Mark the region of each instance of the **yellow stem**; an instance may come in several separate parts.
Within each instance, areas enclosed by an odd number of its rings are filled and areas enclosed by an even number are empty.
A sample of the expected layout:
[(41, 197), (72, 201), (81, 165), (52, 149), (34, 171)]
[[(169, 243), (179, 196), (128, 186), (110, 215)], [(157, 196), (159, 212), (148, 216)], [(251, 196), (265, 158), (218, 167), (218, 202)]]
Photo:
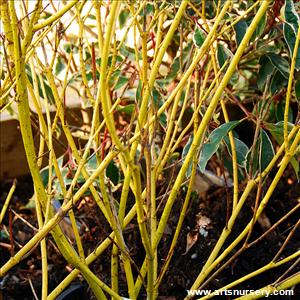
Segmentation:
[(299, 43), (300, 37), (300, 26), (299, 26), (297, 34), (291, 62), (291, 66), (290, 68), (288, 85), (286, 94), (286, 98), (284, 114), (284, 142), (286, 151), (288, 151), (289, 147), (288, 142), (288, 119), (290, 106), (290, 102), (292, 90), (294, 74), (295, 67), (296, 63), (296, 59), (298, 54)]
[(74, 1), (68, 1), (67, 5), (66, 5), (55, 14), (48, 18), (44, 21), (33, 26), (33, 30), (34, 32), (39, 30), (47, 26), (51, 25), (57, 20), (60, 18), (71, 9), (74, 5), (78, 3), (78, 1), (76, 0), (72, 0)]
[(1, 210), (0, 217), (0, 225), (1, 225), (6, 212), (9, 205), (11, 199), (15, 190), (17, 182), (16, 179), (13, 182), (13, 183), (6, 198), (2, 208)]
[(218, 291), (219, 292), (223, 290), (228, 290), (235, 286), (262, 273), (278, 267), (283, 265), (283, 264), (287, 263), (296, 258), (300, 255), (300, 251), (296, 251), (296, 252), (281, 260), (275, 263), (276, 262), (271, 262), (260, 268), (236, 280), (231, 283), (224, 286), (222, 288), (215, 291), (209, 295), (204, 297), (201, 297), (201, 300), (211, 299), (214, 295), (218, 295)]

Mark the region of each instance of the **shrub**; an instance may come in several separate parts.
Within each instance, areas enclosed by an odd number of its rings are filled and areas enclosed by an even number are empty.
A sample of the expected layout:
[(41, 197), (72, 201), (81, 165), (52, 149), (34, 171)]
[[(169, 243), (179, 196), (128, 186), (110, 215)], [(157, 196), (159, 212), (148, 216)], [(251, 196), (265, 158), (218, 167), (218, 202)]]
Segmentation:
[[(69, 1), (47, 3), (55, 8), (50, 14), (46, 1), (36, 1), (34, 8), (26, 2), (1, 1), (1, 16), (3, 28), (3, 62), (1, 72), (1, 112), (16, 104), (24, 146), (35, 190), (34, 197), (39, 230), (1, 269), (2, 277), (37, 245), (41, 246), (43, 274), (42, 299), (54, 299), (80, 272), (98, 299), (105, 299), (108, 295), (115, 299), (123, 299), (119, 294), (120, 264), (124, 266), (128, 295), (132, 299), (138, 299), (142, 285), (146, 285), (147, 299), (155, 299), (172, 257), (195, 186), (194, 181), (197, 176), (226, 187), (230, 198), (227, 209), (228, 218), (217, 242), (191, 289), (203, 288), (207, 283), (214, 276), (245, 250), (258, 242), (249, 240), (254, 224), (259, 220), (287, 166), (291, 164), (298, 177), (299, 170), (299, 85), (298, 74), (300, 66), (299, 45), (299, 18), (296, 4), (289, 0), (273, 1), (142, 1), (138, 2), (114, 1)], [(73, 209), (87, 194), (99, 207), (111, 229), (111, 234), (86, 257)], [(65, 260), (75, 268), (48, 297), (47, 244), (46, 237), (50, 232)], [(127, 225), (136, 223), (142, 243), (144, 260), (136, 276), (136, 265), (130, 256), (123, 230)], [(159, 259), (158, 248), (171, 217), (174, 204), (179, 194), (185, 196), (169, 248), (169, 253), (163, 262)], [(256, 190), (256, 198), (252, 218), (241, 233), (227, 245), (226, 243), (236, 225), (236, 221), (246, 201)], [(111, 284), (93, 274), (89, 265), (109, 247), (111, 248)], [(272, 261), (259, 269), (223, 287), (230, 288), (265, 271), (287, 263), (299, 256), (299, 250), (284, 259), (279, 258), (282, 247)], [(79, 94), (82, 110), (80, 126), (75, 130), (68, 120), (68, 95)], [(39, 149), (35, 149), (31, 126), (32, 106), (37, 114), (40, 133)], [(287, 279), (263, 289), (287, 289), (299, 282), (299, 273)], [(59, 223), (68, 214), (71, 221), (74, 243), (70, 242)], [(68, 145), (64, 156), (57, 158), (55, 143), (65, 135)], [(158, 187), (163, 190), (164, 200), (158, 205)], [(221, 174), (209, 176), (207, 169), (218, 169)], [(266, 179), (273, 169), (275, 173), (269, 186)], [(271, 232), (284, 218), (266, 231)], [(227, 174), (232, 178), (232, 194), (229, 190), (230, 179)], [(243, 190), (241, 181), (247, 182)], [(174, 182), (170, 174), (173, 168)], [(181, 193), (183, 185), (187, 189)]]

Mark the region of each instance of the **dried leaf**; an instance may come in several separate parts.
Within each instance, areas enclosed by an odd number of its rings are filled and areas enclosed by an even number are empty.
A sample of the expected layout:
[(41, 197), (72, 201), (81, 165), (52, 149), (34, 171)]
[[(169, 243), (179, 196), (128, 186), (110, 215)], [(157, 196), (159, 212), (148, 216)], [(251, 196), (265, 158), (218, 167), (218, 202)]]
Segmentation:
[(197, 241), (198, 239), (198, 232), (192, 232), (194, 231), (187, 233), (187, 238), (186, 251), (181, 255), (186, 255), (188, 252)]

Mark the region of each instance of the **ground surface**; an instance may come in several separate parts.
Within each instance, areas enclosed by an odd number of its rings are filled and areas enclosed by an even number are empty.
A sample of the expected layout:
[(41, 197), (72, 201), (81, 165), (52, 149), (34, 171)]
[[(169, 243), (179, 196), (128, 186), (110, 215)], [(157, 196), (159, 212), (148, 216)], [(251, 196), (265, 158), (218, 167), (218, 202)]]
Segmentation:
[[(186, 294), (186, 290), (194, 281), (214, 246), (226, 221), (226, 192), (221, 188), (209, 191), (204, 198), (194, 195), (177, 245), (169, 269), (164, 278), (159, 291), (160, 299), (183, 299)], [(33, 191), (30, 177), (19, 178), (16, 191), (11, 204), (12, 211), (7, 214), (0, 234), (0, 265), (4, 264), (12, 254), (19, 250), (32, 236), (33, 230), (24, 220), (36, 228), (37, 223), (34, 211), (23, 207), (31, 196)], [(299, 218), (299, 214), (295, 213), (279, 226), (271, 235), (243, 253), (209, 283), (206, 289), (216, 289), (258, 268), (271, 260), (277, 252), (293, 226)], [(33, 290), (40, 296), (41, 282), (41, 274), (40, 251), (38, 246), (31, 254), (9, 272), (0, 282), (0, 299), (34, 299)], [(74, 211), (84, 227), (82, 235), (86, 253), (90, 253), (109, 233), (109, 227), (103, 221), (103, 216), (90, 198), (86, 197), (82, 202), (82, 209)], [(300, 187), (291, 171), (288, 171), (286, 176), (281, 180), (271, 199), (266, 211), (266, 218), (273, 224), (298, 203), (300, 195)], [(49, 283), (50, 291), (70, 272), (71, 268), (67, 266), (50, 237), (48, 243)], [(184, 197), (184, 191), (181, 191), (172, 213), (168, 228), (159, 249), (159, 259), (162, 263), (168, 252), (168, 246), (171, 241)], [(132, 258), (139, 267), (142, 262), (142, 245), (136, 229), (136, 223), (126, 228), (124, 235)], [(263, 274), (236, 287), (238, 289), (254, 289), (259, 288), (274, 281), (284, 273), (291, 264)], [(80, 278), (59, 300), (74, 299), (93, 299), (91, 292)], [(103, 280), (109, 284), (110, 264), (110, 250), (107, 250), (90, 268)], [(237, 225), (234, 229), (231, 240), (243, 229), (250, 219), (254, 205), (254, 197), (250, 197), (238, 220)], [(199, 216), (210, 222), (204, 229), (193, 246), (187, 252), (187, 235), (195, 236), (198, 230), (197, 223)], [(294, 252), (300, 248), (300, 233), (298, 229), (281, 255), (283, 257)], [(0, 185), (0, 209), (12, 183), (3, 181)], [(251, 240), (263, 233), (262, 225), (257, 224), (254, 228)], [(287, 299), (300, 299), (300, 287), (294, 287), (295, 297), (283, 297)], [(125, 281), (120, 283), (120, 289), (126, 297)], [(300, 266), (296, 266), (287, 276), (295, 273), (300, 270)], [(139, 299), (146, 299), (145, 290), (142, 290)], [(9, 225), (9, 215), (11, 215), (11, 225)], [(279, 297), (269, 297), (273, 299), (283, 299)], [(22, 217), (17, 219), (15, 212)], [(9, 238), (10, 232), (13, 237), (13, 241)], [(217, 299), (232, 299), (220, 297)], [(243, 189), (243, 183), (239, 188)]]

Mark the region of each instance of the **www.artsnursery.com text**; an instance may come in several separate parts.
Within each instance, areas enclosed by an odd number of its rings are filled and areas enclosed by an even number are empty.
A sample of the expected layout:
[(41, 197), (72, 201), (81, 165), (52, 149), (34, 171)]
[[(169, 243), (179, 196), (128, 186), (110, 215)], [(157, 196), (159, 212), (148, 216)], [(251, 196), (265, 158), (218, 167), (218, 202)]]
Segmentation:
[(293, 290), (271, 290), (273, 291), (267, 290), (231, 290), (229, 289), (212, 291), (210, 290), (200, 289), (202, 290), (187, 290), (188, 296), (207, 296), (213, 294), (211, 295), (222, 296), (220, 295), (227, 296), (235, 296), (256, 295), (261, 295), (264, 297), (268, 297), (272, 295), (289, 296), (295, 295), (294, 294)]

